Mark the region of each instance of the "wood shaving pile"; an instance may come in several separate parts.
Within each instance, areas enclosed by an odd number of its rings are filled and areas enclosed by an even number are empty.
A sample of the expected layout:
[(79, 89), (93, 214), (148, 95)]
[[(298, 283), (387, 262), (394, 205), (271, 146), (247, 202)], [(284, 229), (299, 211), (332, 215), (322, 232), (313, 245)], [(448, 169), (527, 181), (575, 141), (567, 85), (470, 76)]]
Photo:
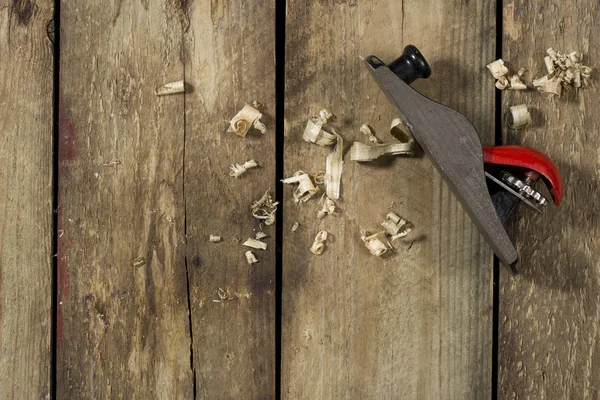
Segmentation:
[(254, 202), (251, 206), (252, 215), (256, 218), (262, 220), (267, 225), (271, 225), (275, 222), (275, 218), (278, 202), (274, 201), (273, 200), (270, 193), (270, 189), (265, 192), (265, 193), (259, 200)]
[(412, 225), (403, 218), (392, 212), (389, 212), (386, 216), (386, 220), (381, 224), (385, 230), (372, 234), (364, 230), (360, 232), (362, 240), (369, 251), (373, 255), (380, 257), (394, 248), (389, 239), (394, 240), (407, 236), (412, 231)]
[(537, 88), (539, 92), (546, 92), (560, 97), (563, 88), (568, 90), (570, 87), (581, 88), (586, 87), (590, 85), (589, 81), (593, 68), (580, 64), (581, 54), (577, 52), (563, 53), (552, 48), (547, 48), (547, 55), (544, 59), (544, 63), (548, 74), (533, 81), (533, 86)]

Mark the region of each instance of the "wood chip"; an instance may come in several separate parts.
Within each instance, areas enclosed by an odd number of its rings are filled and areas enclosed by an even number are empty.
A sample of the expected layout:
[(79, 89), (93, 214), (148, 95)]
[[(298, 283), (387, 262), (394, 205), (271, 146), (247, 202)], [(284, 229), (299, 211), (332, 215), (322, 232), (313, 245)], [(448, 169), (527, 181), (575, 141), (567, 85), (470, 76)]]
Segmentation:
[(292, 226), (291, 231), (294, 232), (297, 230), (300, 224), (296, 221)]
[(251, 265), (258, 262), (257, 258), (255, 256), (251, 250), (248, 250), (245, 254), (248, 264)]
[(328, 235), (328, 231), (322, 230), (316, 236), (312, 245), (310, 249), (311, 252), (316, 255), (320, 255), (323, 253), (324, 249), (324, 243), (327, 239)]
[(255, 234), (255, 239), (259, 240), (265, 238), (269, 236), (265, 233), (261, 231), (260, 231)]
[(248, 238), (242, 245), (248, 247), (250, 247), (256, 249), (266, 250), (267, 248), (267, 243), (262, 242), (258, 240), (252, 238)]
[(221, 241), (222, 240), (221, 236), (215, 235), (210, 235), (209, 238), (209, 242), (211, 242), (216, 243)]
[(185, 92), (185, 84), (183, 80), (167, 83), (161, 86), (155, 90), (155, 95), (160, 96), (176, 94), (183, 93)]
[(526, 90), (527, 86), (523, 83), (518, 75), (513, 75), (508, 79), (510, 80), (510, 84), (509, 89), (512, 90)]

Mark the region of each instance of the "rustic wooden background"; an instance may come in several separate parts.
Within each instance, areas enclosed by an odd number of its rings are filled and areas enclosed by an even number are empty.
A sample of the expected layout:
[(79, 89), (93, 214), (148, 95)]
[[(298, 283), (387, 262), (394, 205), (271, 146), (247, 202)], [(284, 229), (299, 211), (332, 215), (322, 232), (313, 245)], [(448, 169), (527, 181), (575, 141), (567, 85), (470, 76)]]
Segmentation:
[[(596, 1), (481, 1), (420, 0), (320, 1), (171, 0), (109, 1), (0, 0), (0, 399), (159, 398), (246, 399), (429, 398), (597, 398), (600, 385), (600, 252), (597, 186), (599, 170), (598, 95), (595, 86), (554, 100), (533, 91), (496, 95), (486, 64), (500, 54), (513, 68), (527, 67), (531, 77), (542, 74), (544, 49), (579, 50), (593, 67), (598, 60), (599, 13)], [(346, 159), (337, 214), (317, 221), (317, 200), (294, 205), (291, 187), (281, 187), (277, 180), (298, 170), (322, 171), (327, 150), (301, 140), (307, 117), (326, 107), (336, 115), (334, 126), (347, 142), (364, 139), (357, 129), (366, 122), (384, 139), (394, 113), (358, 58), (372, 53), (389, 62), (410, 42), (420, 47), (433, 68), (432, 78), (414, 84), (419, 91), (466, 114), (488, 145), (501, 135), (506, 143), (524, 143), (546, 152), (560, 166), (566, 186), (565, 203), (540, 217), (522, 208), (511, 226), (521, 257), (519, 277), (500, 270), (495, 311), (492, 253), (426, 157), (397, 158), (388, 163), (361, 166)], [(389, 210), (411, 219), (416, 229), (388, 260), (369, 256), (360, 239), (359, 228), (374, 229)], [(283, 201), (276, 226), (266, 227), (268, 251), (255, 251), (261, 262), (249, 267), (237, 239), (245, 240), (259, 228), (248, 207), (270, 187)], [(252, 99), (264, 103), (267, 134), (243, 139), (223, 132), (231, 116)], [(517, 133), (498, 123), (507, 107), (523, 101), (533, 109), (533, 126)], [(153, 90), (162, 83), (185, 79), (187, 94), (156, 98)], [(229, 165), (255, 158), (261, 167), (240, 180), (229, 177)], [(317, 258), (308, 251), (315, 234), (323, 228), (332, 234), (325, 253)], [(222, 235), (223, 243), (207, 243), (209, 234)], [(227, 301), (218, 297), (220, 288), (229, 294)]]

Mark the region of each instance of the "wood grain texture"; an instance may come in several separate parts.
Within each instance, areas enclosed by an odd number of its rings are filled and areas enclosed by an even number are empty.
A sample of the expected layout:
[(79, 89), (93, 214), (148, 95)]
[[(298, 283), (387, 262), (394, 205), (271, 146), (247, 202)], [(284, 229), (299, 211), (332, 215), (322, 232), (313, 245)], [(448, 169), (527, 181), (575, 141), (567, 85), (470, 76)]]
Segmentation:
[[(598, 186), (600, 153), (597, 136), (600, 126), (598, 90), (596, 86), (567, 94), (558, 99), (532, 91), (521, 93), (504, 93), (503, 98), (504, 109), (515, 104), (526, 103), (532, 109), (533, 125), (522, 132), (507, 132), (507, 141), (537, 148), (553, 159), (561, 171), (565, 188), (565, 196), (560, 206), (549, 205), (543, 218), (524, 208), (520, 208), (515, 225), (519, 255), (521, 276), (511, 277), (503, 271), (500, 284), (499, 367), (499, 398), (572, 399), (598, 398), (600, 387), (600, 344), (598, 328), (600, 324), (600, 236)], [(503, 54), (512, 69), (524, 67), (529, 70), (528, 80), (542, 76), (545, 72), (543, 57), (548, 46), (563, 51), (581, 51), (584, 64), (597, 67), (600, 56), (598, 37), (600, 33), (598, 2), (581, 0), (566, 3), (555, 1), (544, 2), (510, 1), (504, 5), (504, 35)]]
[(185, 260), (184, 151), (184, 95), (156, 97), (153, 90), (162, 83), (183, 79), (184, 69), (180, 58), (185, 25), (179, 1), (95, 2), (78, 0), (61, 2), (61, 34), (59, 157), (58, 273), (57, 394), (58, 398), (191, 398), (193, 394)]
[(52, 46), (46, 32), (46, 26), (52, 18), (52, 2), (44, 0), (35, 2), (1, 0), (0, 6), (0, 124), (0, 398), (43, 398), (50, 393), (51, 285), (52, 273)]
[[(250, 206), (270, 188), (275, 196), (275, 39), (275, 1), (250, 2), (239, 0), (229, 1), (197, 0), (190, 4), (189, 15), (190, 27), (186, 35), (186, 80), (193, 88), (193, 92), (186, 96), (186, 130), (185, 185), (187, 218), (188, 262), (197, 396), (204, 399), (227, 398), (268, 399), (275, 397), (275, 226), (264, 226), (268, 250), (252, 250), (260, 262), (249, 266), (244, 255), (248, 249), (240, 244), (260, 229), (259, 221), (252, 217)], [(259, 101), (266, 107), (262, 121), (266, 124), (267, 132), (263, 135), (254, 129), (244, 138), (225, 132), (229, 121), (247, 102)], [(260, 166), (237, 179), (230, 176), (230, 164), (241, 163), (254, 158)], [(219, 243), (208, 243), (208, 235), (220, 235), (224, 240)], [(220, 300), (217, 292), (220, 288), (229, 293), (230, 300)]]
[[(315, 216), (319, 207), (316, 200), (300, 205), (293, 204), (291, 186), (284, 190), (282, 397), (287, 398), (487, 398), (491, 393), (492, 298), (491, 294), (492, 256), (485, 243), (428, 159), (422, 156), (417, 158), (401, 158), (361, 165), (346, 159), (342, 181), (342, 197), (337, 214), (319, 223)], [(424, 94), (467, 115), (488, 145), (494, 140), (494, 95), (484, 65), (494, 57), (495, 14), (493, 4), (481, 1), (457, 3), (448, 1), (315, 1), (290, 0), (287, 7), (285, 171), (287, 177), (300, 169), (313, 173), (323, 169), (328, 149), (303, 142), (301, 138), (307, 117), (325, 107), (338, 116), (333, 125), (347, 141), (367, 141), (358, 130), (362, 123), (370, 124), (381, 139), (391, 141), (388, 131), (394, 112), (358, 57), (375, 54), (388, 63), (400, 54), (405, 44), (414, 43), (430, 62), (433, 72), (431, 79), (413, 84)], [(359, 228), (376, 231), (387, 212), (392, 210), (413, 222), (416, 228), (408, 240), (398, 243), (396, 253), (385, 260), (371, 256), (360, 240)], [(314, 257), (308, 250), (318, 230), (326, 229), (332, 236), (323, 255)], [(294, 221), (301, 223), (297, 232), (289, 232)]]

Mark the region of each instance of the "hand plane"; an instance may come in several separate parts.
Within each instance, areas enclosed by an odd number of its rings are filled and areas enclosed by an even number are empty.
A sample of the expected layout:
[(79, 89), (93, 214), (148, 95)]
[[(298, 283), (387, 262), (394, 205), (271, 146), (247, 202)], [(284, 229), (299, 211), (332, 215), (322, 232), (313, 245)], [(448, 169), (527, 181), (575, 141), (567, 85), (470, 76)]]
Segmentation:
[(545, 183), (556, 205), (560, 204), (563, 192), (562, 181), (558, 168), (546, 155), (532, 148), (516, 146), (483, 147), (476, 130), (466, 117), (455, 110), (427, 98), (409, 85), (417, 79), (431, 76), (431, 69), (422, 54), (415, 46), (408, 45), (399, 58), (387, 65), (374, 55), (364, 59), (372, 76), (400, 115), (409, 125), (416, 140), (430, 159), (501, 262), (510, 268), (511, 272), (517, 273), (517, 252), (503, 225), (520, 201), (539, 211), (548, 203), (542, 194), (534, 189), (533, 184), (540, 179)]

